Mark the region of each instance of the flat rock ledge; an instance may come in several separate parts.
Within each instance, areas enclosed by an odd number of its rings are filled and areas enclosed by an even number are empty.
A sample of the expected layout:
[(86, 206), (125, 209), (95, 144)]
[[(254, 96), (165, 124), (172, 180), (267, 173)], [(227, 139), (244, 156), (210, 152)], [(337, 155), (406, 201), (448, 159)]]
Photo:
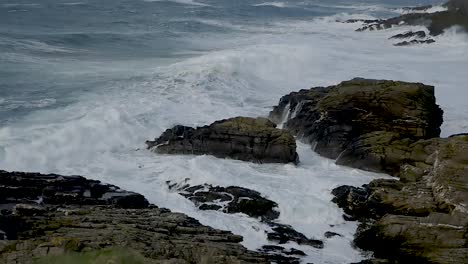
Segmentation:
[(376, 172), (383, 172), (398, 177), (390, 180), (379, 179), (361, 187), (341, 186), (333, 190), (334, 202), (345, 211), (344, 220), (361, 221), (355, 237), (355, 245), (365, 250), (373, 251), (375, 258), (361, 263), (468, 263), (468, 134), (454, 135), (448, 138), (439, 138), (443, 112), (435, 102), (434, 87), (422, 84), (381, 80), (354, 79), (335, 86), (314, 88), (292, 93), (282, 98), (270, 115), (271, 120), (281, 124), (293, 134), (312, 145), (315, 151), (326, 157), (335, 159), (338, 164)]
[(150, 204), (142, 195), (122, 190), (115, 186), (105, 184), (79, 176), (65, 176), (50, 174), (25, 173), (0, 171), (0, 263), (13, 264), (46, 263), (214, 263), (269, 263), (274, 260), (280, 263), (286, 263), (282, 256), (250, 251), (238, 243), (242, 241), (241, 236), (201, 225), (198, 221), (183, 214), (177, 213)]
[(228, 158), (261, 163), (298, 163), (298, 156), (296, 152), (296, 145), (294, 137), (288, 132), (277, 128), (275, 124), (265, 118), (236, 117), (228, 119), (217, 121), (207, 126), (195, 128), (178, 125), (165, 131), (161, 136), (153, 141), (146, 141), (148, 148), (158, 153), (169, 154), (178, 154), (211, 155), (222, 158)]

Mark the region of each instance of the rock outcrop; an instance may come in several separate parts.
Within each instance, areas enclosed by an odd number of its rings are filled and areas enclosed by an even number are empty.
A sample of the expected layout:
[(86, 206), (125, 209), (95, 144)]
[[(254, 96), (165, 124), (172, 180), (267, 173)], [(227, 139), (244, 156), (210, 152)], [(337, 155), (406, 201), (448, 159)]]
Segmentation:
[[(458, 26), (468, 32), (468, 2), (464, 0), (451, 0), (444, 5), (448, 10), (436, 12), (425, 12), (433, 6), (425, 6), (417, 8), (405, 8), (406, 13), (400, 16), (381, 20), (366, 20), (358, 21), (356, 20), (346, 21), (351, 23), (358, 22), (363, 22), (363, 26), (357, 29), (357, 31), (365, 31), (382, 30), (394, 27), (408, 26), (423, 26), (427, 27), (429, 34), (435, 36), (442, 34), (447, 29), (454, 26)], [(413, 39), (406, 41), (395, 43), (396, 46), (401, 46), (422, 43), (432, 43), (436, 41), (421, 33), (415, 34), (406, 34), (404, 33), (393, 36), (392, 38), (413, 38)]]
[(443, 112), (435, 102), (434, 87), (418, 83), (401, 82), (382, 80), (356, 79), (343, 82), (335, 86), (314, 88), (291, 93), (283, 97), (270, 114), (270, 119), (277, 123), (285, 122), (283, 126), (293, 134), (312, 144), (316, 152), (328, 158), (337, 159), (337, 163), (373, 171), (388, 172), (394, 175), (399, 173), (399, 160), (392, 160), (387, 156), (377, 155), (377, 151), (368, 151), (368, 148), (386, 148), (390, 142), (399, 141), (402, 146), (407, 145), (420, 139), (427, 139), (439, 136)]
[(229, 119), (217, 121), (208, 126), (194, 128), (179, 125), (167, 130), (158, 138), (153, 141), (147, 141), (148, 148), (158, 153), (173, 154), (190, 154), (201, 155), (206, 154), (224, 158), (228, 157), (234, 159), (264, 163), (281, 163), (298, 162), (295, 139), (289, 132), (277, 129), (275, 124), (264, 118), (257, 118), (237, 117)]
[[(191, 186), (184, 182), (180, 183), (174, 183), (168, 182), (169, 188), (177, 191), (183, 196), (190, 200), (202, 210), (215, 210), (230, 214), (239, 213), (243, 213), (251, 217), (257, 218), (271, 227), (272, 231), (267, 233), (268, 240), (280, 244), (285, 244), (289, 242), (294, 242), (300, 245), (307, 245), (319, 249), (324, 247), (324, 243), (320, 240), (307, 238), (305, 235), (295, 230), (292, 226), (279, 223), (275, 221), (280, 215), (277, 207), (277, 203), (262, 196), (257, 192), (246, 188), (234, 186), (225, 187), (206, 185), (201, 185)], [(280, 253), (285, 254), (283, 249), (275, 252), (276, 246), (268, 245), (261, 250), (265, 251), (267, 249), (276, 253)], [(297, 255), (287, 251), (290, 253), (285, 255)], [(300, 253), (297, 251), (293, 250), (292, 252)]]
[[(264, 221), (270, 221), (278, 218), (279, 214), (277, 210), (277, 203), (268, 199), (264, 198), (261, 194), (256, 191), (241, 187), (233, 186), (226, 187), (206, 185), (186, 186), (178, 189), (179, 193), (180, 194), (190, 200), (202, 210), (217, 210), (232, 214), (237, 213), (243, 213), (251, 217), (258, 218)], [(175, 184), (169, 184), (174, 188)]]
[(198, 221), (180, 213), (173, 213), (166, 209), (159, 208), (151, 204), (140, 194), (124, 191), (115, 186), (105, 184), (78, 176), (64, 176), (0, 171), (0, 228), (1, 232), (0, 249), (0, 262), (8, 264), (47, 263), (111, 263), (269, 263), (274, 260), (280, 263), (289, 263), (279, 255), (274, 255), (249, 251), (239, 244), (242, 240), (241, 236), (201, 225)]
[(377, 180), (360, 188), (348, 186), (342, 186), (333, 190), (334, 200), (345, 211), (347, 219), (359, 219), (362, 223), (355, 237), (355, 244), (364, 249), (373, 251), (376, 257), (381, 257), (402, 263), (468, 263), (468, 135), (459, 135), (448, 138), (416, 142), (414, 147), (429, 150), (420, 152), (419, 157), (425, 160), (410, 164), (401, 164), (407, 168), (402, 174), (400, 181), (394, 180)]
[(376, 258), (367, 263), (468, 263), (468, 135), (462, 134), (439, 139), (442, 111), (435, 103), (434, 87), (417, 83), (356, 79), (335, 86), (314, 88), (289, 94), (283, 98), (270, 114), (270, 118), (314, 146), (315, 151), (324, 156), (335, 159), (338, 164), (372, 171), (388, 173), (400, 179), (379, 179), (361, 187), (341, 186), (333, 190), (334, 202), (345, 211), (344, 220), (357, 220), (361, 222), (355, 238), (355, 244), (362, 249), (373, 251)]

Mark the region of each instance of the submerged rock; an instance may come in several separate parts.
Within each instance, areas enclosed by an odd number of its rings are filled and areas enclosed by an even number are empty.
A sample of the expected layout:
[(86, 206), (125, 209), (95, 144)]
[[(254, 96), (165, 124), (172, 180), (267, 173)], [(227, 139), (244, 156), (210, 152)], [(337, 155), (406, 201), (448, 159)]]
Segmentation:
[(271, 227), (272, 231), (267, 233), (268, 240), (275, 242), (279, 244), (284, 244), (290, 242), (294, 242), (300, 245), (307, 245), (316, 248), (323, 248), (324, 244), (322, 241), (308, 238), (303, 234), (295, 230), (292, 226), (278, 223), (274, 221), (279, 217), (280, 213), (278, 212), (277, 203), (263, 197), (257, 192), (246, 188), (233, 186), (228, 187), (212, 186), (207, 184), (203, 185), (190, 186), (184, 182), (177, 184), (168, 182), (169, 188), (177, 190), (182, 195), (190, 200), (202, 210), (214, 210), (221, 211), (225, 213), (243, 213), (249, 216), (257, 218)]
[(434, 39), (418, 40), (414, 39), (416, 40), (406, 41), (399, 42), (394, 44), (394, 46), (408, 46), (418, 44), (428, 44), (435, 43), (435, 41)]
[[(368, 23), (356, 31), (358, 31), (387, 29), (393, 27), (398, 27), (403, 25), (418, 26), (426, 26), (428, 29), (430, 34), (434, 36), (440, 35), (447, 29), (454, 26), (458, 26), (468, 31), (468, 5), (466, 1), (462, 0), (452, 0), (445, 4), (448, 10), (430, 13), (419, 12), (404, 14), (400, 16), (380, 21)], [(416, 11), (423, 11), (421, 10), (413, 10)]]
[(284, 244), (290, 242), (294, 242), (300, 245), (306, 245), (321, 249), (324, 245), (323, 241), (315, 239), (310, 239), (301, 233), (296, 231), (289, 225), (281, 224), (272, 222), (268, 224), (270, 224), (273, 232), (268, 232), (267, 236), (269, 240), (277, 242), (280, 244)]
[(397, 34), (389, 38), (392, 39), (401, 39), (414, 37), (419, 38), (425, 38), (426, 36), (426, 32), (424, 31), (418, 31), (414, 32), (412, 31), (408, 31), (408, 32)]
[[(446, 30), (452, 27), (456, 26), (468, 32), (468, 2), (464, 0), (449, 0), (444, 6), (447, 10), (436, 12), (424, 12), (433, 6), (427, 6), (408, 8), (403, 8), (407, 13), (400, 16), (382, 20), (376, 20), (348, 21), (351, 22), (362, 22), (364, 25), (355, 31), (368, 31), (389, 29), (389, 28), (405, 26), (426, 26), (430, 35), (434, 36), (441, 35)], [(435, 42), (435, 40), (431, 38), (425, 39), (426, 35), (423, 31), (417, 31), (419, 32), (398, 34), (390, 38), (402, 38), (415, 37), (418, 39), (396, 43), (395, 46), (404, 46), (418, 44), (429, 44)]]
[(12, 264), (47, 263), (84, 263), (91, 258), (99, 263), (249, 263), (270, 263), (277, 260), (281, 260), (281, 256), (249, 251), (239, 244), (243, 237), (201, 225), (198, 221), (183, 214), (177, 213), (151, 205), (142, 195), (122, 190), (115, 186), (105, 184), (78, 176), (64, 176), (52, 174), (23, 173), (0, 171), (0, 238), (5, 240), (0, 240), (0, 263)]
[(278, 218), (279, 214), (277, 210), (277, 203), (261, 196), (261, 194), (255, 191), (245, 188), (234, 186), (225, 187), (215, 186), (205, 184), (179, 189), (179, 193), (193, 202), (202, 210), (217, 210), (232, 214), (235, 213), (243, 213), (252, 217), (259, 218), (263, 221), (270, 221)]
[(240, 160), (257, 162), (262, 163), (298, 163), (298, 156), (296, 152), (296, 145), (294, 137), (284, 130), (277, 129), (275, 124), (264, 118), (235, 117), (235, 118), (217, 121), (208, 126), (194, 128), (182, 126), (176, 126), (171, 129), (166, 130), (161, 136), (154, 141), (147, 141), (148, 148), (153, 150), (158, 153), (173, 154), (190, 154), (201, 155), (206, 154), (223, 158), (227, 157)]

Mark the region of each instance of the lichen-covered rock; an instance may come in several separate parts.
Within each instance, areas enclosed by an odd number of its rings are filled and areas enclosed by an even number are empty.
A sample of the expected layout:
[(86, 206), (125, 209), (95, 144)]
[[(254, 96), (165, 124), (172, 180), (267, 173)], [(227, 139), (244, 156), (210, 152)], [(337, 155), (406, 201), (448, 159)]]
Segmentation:
[[(285, 122), (283, 127), (301, 138), (313, 144), (316, 152), (328, 158), (338, 159), (345, 150), (351, 152), (361, 144), (367, 147), (365, 140), (371, 140), (386, 145), (392, 141), (403, 139), (413, 142), (417, 140), (438, 137), (440, 133), (440, 126), (442, 122), (442, 111), (435, 102), (434, 87), (419, 83), (415, 83), (381, 80), (373, 80), (357, 78), (350, 81), (346, 81), (335, 86), (314, 88), (291, 93), (283, 97), (270, 114), (270, 119), (277, 123)], [(360, 159), (368, 161), (366, 155), (353, 155), (357, 162)], [(377, 166), (371, 170), (387, 171)], [(346, 163), (353, 166), (354, 161)]]
[(227, 157), (240, 160), (264, 163), (298, 163), (298, 156), (296, 152), (296, 145), (294, 137), (286, 131), (276, 128), (275, 124), (264, 118), (235, 117), (235, 118), (217, 121), (208, 126), (194, 128), (182, 126), (176, 126), (171, 129), (166, 130), (161, 136), (153, 141), (147, 141), (148, 148), (153, 150), (158, 153), (173, 154), (190, 154), (201, 155), (206, 154), (223, 158)]
[(78, 176), (64, 176), (52, 174), (24, 173), (0, 171), (0, 234), (0, 263), (10, 264), (55, 263), (186, 263), (268, 263), (276, 260), (285, 262), (289, 258), (276, 254), (268, 254), (249, 251), (240, 244), (242, 237), (227, 231), (218, 230), (202, 225), (196, 220), (180, 213), (173, 213), (166, 209), (162, 209), (150, 204), (142, 195), (122, 190), (115, 186), (105, 184)]

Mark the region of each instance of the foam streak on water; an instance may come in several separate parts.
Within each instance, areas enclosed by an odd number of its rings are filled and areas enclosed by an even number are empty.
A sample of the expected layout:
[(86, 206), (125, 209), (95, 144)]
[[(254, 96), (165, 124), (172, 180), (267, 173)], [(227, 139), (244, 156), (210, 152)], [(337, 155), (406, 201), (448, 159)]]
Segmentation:
[[(178, 54), (192, 54), (168, 58), (157, 57), (133, 58), (117, 45), (121, 38), (104, 44), (90, 37), (68, 44), (61, 40), (50, 41), (55, 35), (37, 42), (19, 41), (19, 50), (39, 42), (45, 44), (30, 53), (8, 50), (12, 54), (35, 57), (33, 64), (28, 64), (28, 78), (16, 78), (10, 74), (4, 76), (13, 83), (0, 83), (8, 89), (0, 90), (0, 106), (23, 108), (29, 111), (0, 127), (0, 168), (8, 170), (36, 171), (83, 175), (109, 182), (143, 194), (153, 203), (188, 214), (213, 227), (230, 230), (245, 237), (243, 244), (253, 250), (267, 243), (264, 224), (240, 214), (233, 215), (197, 210), (193, 204), (178, 194), (168, 191), (165, 181), (181, 181), (190, 177), (190, 184), (236, 185), (255, 189), (278, 203), (281, 214), (279, 221), (291, 225), (308, 236), (322, 240), (324, 231), (334, 231), (345, 236), (325, 240), (325, 249), (294, 246), (308, 253), (307, 261), (317, 263), (348, 263), (362, 259), (361, 253), (352, 248), (350, 243), (357, 224), (342, 220), (342, 211), (330, 202), (332, 188), (344, 184), (361, 185), (375, 178), (384, 176), (337, 166), (331, 161), (317, 156), (308, 145), (297, 143), (301, 162), (298, 166), (278, 164), (256, 164), (204, 156), (156, 155), (145, 150), (144, 141), (156, 137), (165, 129), (176, 124), (195, 126), (207, 124), (219, 119), (235, 116), (267, 116), (272, 106), (278, 103), (280, 97), (292, 91), (315, 86), (331, 85), (357, 76), (422, 82), (436, 86), (437, 101), (445, 111), (443, 136), (468, 130), (468, 94), (467, 89), (468, 43), (467, 36), (452, 30), (437, 38), (435, 44), (410, 47), (394, 47), (388, 37), (401, 31), (397, 29), (375, 32), (353, 32), (360, 24), (343, 24), (335, 21), (353, 18), (372, 18), (371, 14), (350, 15), (340, 14), (323, 18), (277, 18), (260, 22), (240, 21), (204, 16), (202, 10), (211, 10), (216, 2), (202, 1), (210, 6), (195, 8), (187, 2), (186, 16), (174, 19), (178, 25), (184, 24), (183, 30), (194, 25), (204, 25), (211, 29), (197, 34), (173, 32), (166, 41), (175, 41)], [(102, 58), (103, 54), (93, 51), (106, 46), (119, 50), (109, 58)], [(138, 1), (161, 9), (163, 3)], [(56, 57), (44, 57), (40, 54), (45, 48)], [(25, 87), (24, 94), (16, 93), (14, 87)], [(90, 4), (86, 2), (82, 5), (65, 5), (76, 8)], [(141, 35), (140, 43), (146, 41), (147, 35)], [(15, 56), (11, 55), (6, 62), (12, 63)], [(199, 16), (189, 17), (195, 12), (202, 12)], [(64, 89), (68, 83), (74, 85), (68, 90)], [(69, 97), (65, 105), (62, 95)], [(259, 1), (247, 5), (263, 3)], [(42, 99), (32, 99), (40, 95)]]

